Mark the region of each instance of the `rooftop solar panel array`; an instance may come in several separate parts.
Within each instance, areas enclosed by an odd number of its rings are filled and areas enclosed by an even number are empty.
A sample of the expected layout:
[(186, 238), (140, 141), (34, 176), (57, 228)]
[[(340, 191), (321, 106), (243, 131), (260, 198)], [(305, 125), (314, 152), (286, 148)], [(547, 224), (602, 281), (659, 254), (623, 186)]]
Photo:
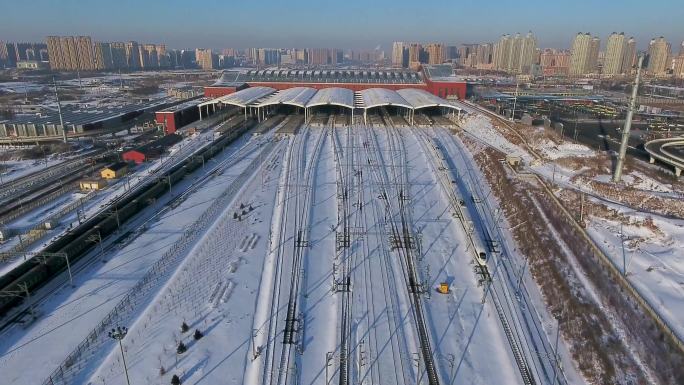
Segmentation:
[(224, 82), (238, 83), (259, 82), (281, 82), (336, 83), (365, 83), (388, 84), (417, 84), (422, 83), (422, 78), (418, 73), (410, 71), (398, 70), (346, 70), (342, 69), (328, 70), (301, 70), (288, 69), (284, 70), (249, 70), (240, 72), (231, 70), (229, 74), (224, 73), (221, 78), (215, 85)]

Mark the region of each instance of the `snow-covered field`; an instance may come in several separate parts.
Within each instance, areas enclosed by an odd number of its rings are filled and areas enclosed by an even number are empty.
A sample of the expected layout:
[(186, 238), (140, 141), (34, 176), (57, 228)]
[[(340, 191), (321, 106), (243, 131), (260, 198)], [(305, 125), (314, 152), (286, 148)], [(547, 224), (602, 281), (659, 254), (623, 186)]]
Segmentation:
[[(12, 326), (0, 334), (0, 372), (9, 383), (41, 383), (103, 318), (106, 326), (124, 325), (130, 329), (123, 343), (131, 383), (168, 384), (175, 373), (186, 384), (336, 383), (344, 367), (352, 383), (397, 384), (427, 383), (428, 372), (421, 351), (419, 316), (426, 324), (436, 375), (444, 384), (522, 384), (522, 379), (492, 301), (482, 303), (483, 287), (479, 287), (472, 263), (472, 252), (459, 219), (454, 217), (419, 137), (414, 132), (356, 127), (351, 130), (307, 127), (294, 136), (269, 143), (269, 136), (239, 141), (217, 159), (218, 165), (236, 153), (241, 155), (221, 172), (200, 181), (179, 205), (147, 210), (158, 214), (143, 226), (143, 218), (128, 225), (133, 233), (118, 247), (105, 243), (104, 261), (77, 267), (75, 289), (66, 285), (51, 289), (38, 306), (40, 318), (28, 327)], [(99, 336), (88, 342), (61, 376), (69, 383), (109, 384), (125, 381), (119, 346), (112, 340)], [(200, 231), (184, 253), (173, 259), (161, 281), (142, 286), (137, 284), (148, 277), (190, 231)], [(407, 230), (416, 244), (405, 251), (398, 249), (389, 229), (402, 223), (398, 202), (406, 202)], [(408, 286), (407, 261), (412, 260), (424, 292), (417, 303)], [(217, 213), (215, 220), (199, 230), (196, 225), (209, 209)], [(444, 281), (450, 284), (450, 294), (439, 294), (435, 288)], [(197, 179), (190, 178), (174, 188), (181, 192)], [(137, 299), (121, 309), (117, 304), (123, 297)], [(294, 344), (282, 344), (290, 330)], [(260, 155), (263, 148), (273, 149), (269, 157)], [(343, 233), (349, 237), (346, 247), (340, 245)], [(192, 337), (196, 329), (204, 336), (198, 340)], [(188, 351), (177, 353), (180, 341)], [(184, 332), (179, 328), (184, 321), (190, 328)]]
[[(684, 220), (676, 220), (645, 213), (636, 212), (617, 205), (610, 205), (610, 207), (627, 216), (630, 224), (623, 224), (616, 220), (611, 220), (592, 216), (588, 228), (589, 233), (599, 246), (621, 271), (626, 271), (628, 279), (675, 331), (682, 339), (684, 336), (684, 276)], [(652, 221), (651, 225), (644, 221)]]
[(557, 144), (547, 139), (539, 143), (535, 144), (536, 149), (548, 158), (553, 160), (565, 157), (587, 157), (596, 155), (596, 152), (584, 145), (578, 143), (574, 143), (567, 141)]

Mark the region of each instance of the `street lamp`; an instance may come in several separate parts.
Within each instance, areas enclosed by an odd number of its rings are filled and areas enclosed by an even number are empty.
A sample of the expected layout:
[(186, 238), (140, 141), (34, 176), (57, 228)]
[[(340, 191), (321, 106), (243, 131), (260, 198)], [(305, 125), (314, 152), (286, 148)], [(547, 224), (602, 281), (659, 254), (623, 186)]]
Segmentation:
[(111, 329), (108, 334), (110, 338), (118, 340), (119, 345), (122, 357), (125, 374), (126, 376), (127, 384), (130, 385), (130, 380), (128, 374), (122, 342), (123, 338), (127, 335), (128, 329), (125, 327), (118, 326), (116, 329)]

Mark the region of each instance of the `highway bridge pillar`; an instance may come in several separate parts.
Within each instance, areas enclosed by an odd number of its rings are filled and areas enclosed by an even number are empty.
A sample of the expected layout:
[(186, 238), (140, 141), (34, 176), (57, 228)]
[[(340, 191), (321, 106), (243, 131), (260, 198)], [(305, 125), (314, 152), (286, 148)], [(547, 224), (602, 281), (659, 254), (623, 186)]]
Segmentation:
[(682, 169), (678, 167), (675, 167), (675, 175), (678, 177), (680, 177), (682, 172)]
[(654, 164), (655, 162), (655, 158), (654, 158), (651, 156), (649, 156), (649, 162), (650, 164)]

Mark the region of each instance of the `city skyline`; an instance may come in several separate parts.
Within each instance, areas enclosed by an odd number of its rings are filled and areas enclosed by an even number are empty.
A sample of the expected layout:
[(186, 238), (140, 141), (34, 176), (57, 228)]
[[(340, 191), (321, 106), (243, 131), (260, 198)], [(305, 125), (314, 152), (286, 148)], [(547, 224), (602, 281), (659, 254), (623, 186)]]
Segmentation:
[[(684, 33), (678, 29), (678, 21), (684, 18), (684, 9), (673, 0), (656, 0), (645, 9), (638, 1), (623, 1), (618, 8), (611, 4), (594, 4), (587, 0), (581, 0), (568, 4), (547, 4), (537, 0), (521, 4), (506, 0), (498, 0), (485, 5), (471, 1), (465, 1), (456, 6), (443, 1), (424, 1), (419, 7), (409, 6), (406, 2), (381, 0), (369, 4), (354, 0), (337, 9), (328, 3), (301, 1), (284, 4), (269, 0), (255, 4), (247, 3), (236, 5), (211, 1), (189, 8), (187, 4), (177, 1), (138, 3), (128, 0), (114, 3), (95, 1), (86, 6), (77, 1), (52, 2), (44, 0), (29, 3), (18, 3), (6, 8), (0, 17), (0, 41), (42, 41), (49, 35), (89, 35), (96, 41), (147, 41), (167, 44), (169, 48), (205, 47), (215, 49), (230, 47), (242, 49), (252, 47), (330, 47), (357, 49), (378, 47), (390, 52), (392, 41), (441, 42), (450, 45), (498, 41), (503, 34), (526, 33), (531, 30), (538, 39), (539, 47), (570, 48), (574, 37), (579, 32), (588, 32), (604, 41), (613, 32), (634, 36), (639, 50), (647, 50), (650, 39), (662, 36), (674, 44), (684, 39)], [(24, 16), (31, 13), (32, 27), (27, 29)], [(290, 21), (295, 15), (306, 24), (293, 25)], [(126, 20), (127, 28), (122, 33), (120, 20)], [(329, 17), (331, 10), (335, 11), (335, 17)], [(377, 13), (386, 16), (377, 19)]]

